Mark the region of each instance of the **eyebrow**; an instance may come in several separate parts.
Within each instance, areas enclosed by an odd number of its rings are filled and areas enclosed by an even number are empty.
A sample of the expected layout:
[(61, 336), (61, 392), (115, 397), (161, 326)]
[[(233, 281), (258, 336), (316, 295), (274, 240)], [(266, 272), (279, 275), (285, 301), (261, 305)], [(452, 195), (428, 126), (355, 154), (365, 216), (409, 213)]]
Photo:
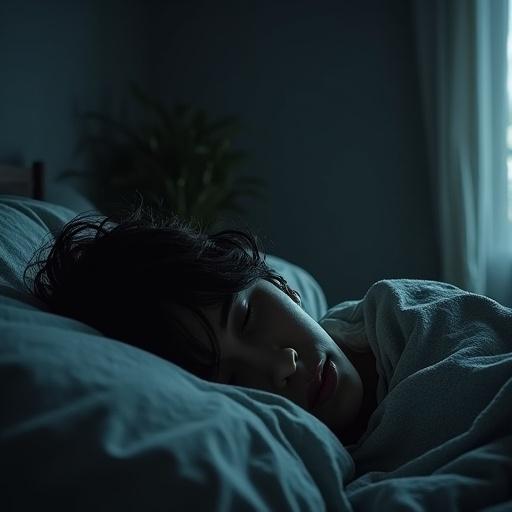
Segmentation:
[(221, 312), (221, 319), (220, 324), (222, 329), (225, 330), (227, 325), (228, 317), (236, 294), (230, 294), (226, 299), (222, 305)]

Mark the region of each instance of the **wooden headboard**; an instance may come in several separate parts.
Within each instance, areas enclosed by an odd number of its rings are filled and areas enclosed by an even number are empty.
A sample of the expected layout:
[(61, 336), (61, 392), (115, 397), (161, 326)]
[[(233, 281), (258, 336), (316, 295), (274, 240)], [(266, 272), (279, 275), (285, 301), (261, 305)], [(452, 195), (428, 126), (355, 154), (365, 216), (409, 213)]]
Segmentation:
[(35, 161), (30, 168), (26, 167), (17, 166), (9, 164), (0, 164), (0, 194), (9, 194), (30, 197), (43, 200), (43, 184), (45, 167), (43, 161)]

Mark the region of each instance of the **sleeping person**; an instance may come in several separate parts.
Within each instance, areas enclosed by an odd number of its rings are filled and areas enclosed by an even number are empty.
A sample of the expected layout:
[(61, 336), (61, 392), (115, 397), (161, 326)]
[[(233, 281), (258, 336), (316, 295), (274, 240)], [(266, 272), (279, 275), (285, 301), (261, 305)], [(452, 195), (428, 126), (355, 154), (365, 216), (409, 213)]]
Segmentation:
[(158, 218), (140, 207), (121, 221), (82, 215), (67, 224), (55, 240), (49, 253), (28, 267), (25, 275), (37, 270), (29, 289), (56, 313), (83, 321), (108, 336), (136, 346), (175, 363), (202, 378), (221, 383), (254, 388), (277, 394), (289, 399), (321, 420), (346, 444), (356, 441), (362, 432), (375, 405), (376, 370), (375, 359), (370, 351), (363, 357), (337, 344), (321, 326), (301, 308), (299, 294), (290, 288), (285, 279), (267, 266), (259, 251), (256, 238), (249, 233), (229, 229), (210, 236), (174, 216)]
[(452, 459), (455, 451), (495, 437), (497, 424), (510, 424), (510, 411), (495, 397), (512, 378), (511, 311), (490, 299), (466, 292), (447, 284), (430, 281), (402, 280), (381, 281), (372, 286), (362, 300), (344, 302), (332, 307), (318, 323), (301, 308), (299, 294), (290, 288), (284, 278), (267, 266), (253, 234), (228, 229), (211, 235), (174, 216), (158, 216), (139, 208), (121, 219), (80, 215), (66, 225), (51, 244), (41, 249), (24, 274), (31, 292), (46, 303), (53, 312), (83, 321), (110, 337), (129, 343), (173, 362), (201, 378), (218, 383), (260, 389), (287, 398), (324, 422), (355, 457), (357, 476), (372, 470), (392, 471), (418, 457), (420, 474), (435, 470), (446, 460), (439, 447), (445, 443)]

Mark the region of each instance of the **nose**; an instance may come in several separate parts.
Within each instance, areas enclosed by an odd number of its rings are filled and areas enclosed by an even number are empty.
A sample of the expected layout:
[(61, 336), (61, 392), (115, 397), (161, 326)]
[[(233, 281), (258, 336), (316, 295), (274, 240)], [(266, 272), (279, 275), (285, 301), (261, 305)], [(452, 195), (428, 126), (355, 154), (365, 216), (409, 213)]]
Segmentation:
[(288, 347), (282, 349), (274, 369), (274, 374), (275, 384), (278, 388), (282, 388), (286, 385), (286, 381), (290, 376), (294, 374), (297, 368), (298, 354), (296, 350), (292, 348)]

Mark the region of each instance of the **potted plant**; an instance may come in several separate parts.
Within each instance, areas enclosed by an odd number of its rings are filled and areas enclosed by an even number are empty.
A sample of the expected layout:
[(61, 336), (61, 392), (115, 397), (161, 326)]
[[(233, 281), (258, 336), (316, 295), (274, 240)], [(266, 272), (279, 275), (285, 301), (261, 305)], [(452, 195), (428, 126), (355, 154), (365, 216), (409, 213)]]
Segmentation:
[(265, 182), (259, 178), (239, 175), (239, 169), (247, 156), (245, 152), (233, 149), (232, 140), (239, 130), (238, 120), (234, 116), (211, 120), (205, 111), (186, 104), (179, 104), (172, 108), (167, 107), (163, 102), (146, 94), (133, 83), (130, 88), (133, 99), (142, 112), (142, 116), (135, 126), (100, 112), (86, 112), (82, 117), (86, 123), (77, 148), (78, 153), (84, 154), (89, 167), (87, 172), (67, 171), (60, 177), (80, 177), (85, 179), (85, 192), (98, 210), (107, 215), (112, 213), (124, 201), (131, 199), (135, 192), (147, 204), (167, 208), (185, 219), (199, 222), (207, 231), (222, 220), (221, 215), (230, 211), (244, 214), (243, 210), (238, 203), (239, 198), (244, 195), (265, 198)]

